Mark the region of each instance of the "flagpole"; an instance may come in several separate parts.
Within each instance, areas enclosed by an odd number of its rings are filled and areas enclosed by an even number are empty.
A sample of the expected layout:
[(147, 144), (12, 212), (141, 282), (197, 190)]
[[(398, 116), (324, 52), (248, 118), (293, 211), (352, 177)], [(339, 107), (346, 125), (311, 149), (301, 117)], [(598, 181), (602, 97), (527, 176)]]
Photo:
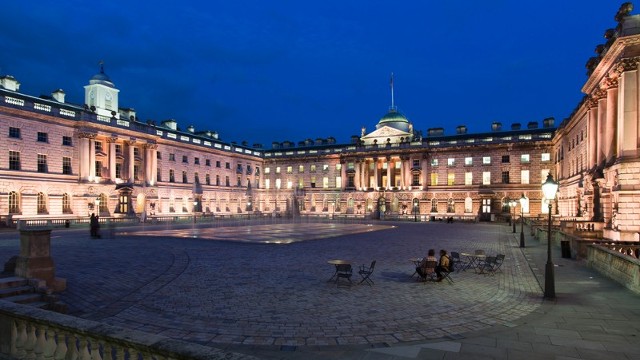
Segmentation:
[(392, 71), (390, 80), (391, 96), (391, 110), (395, 110), (394, 97), (394, 90), (393, 77), (393, 73)]

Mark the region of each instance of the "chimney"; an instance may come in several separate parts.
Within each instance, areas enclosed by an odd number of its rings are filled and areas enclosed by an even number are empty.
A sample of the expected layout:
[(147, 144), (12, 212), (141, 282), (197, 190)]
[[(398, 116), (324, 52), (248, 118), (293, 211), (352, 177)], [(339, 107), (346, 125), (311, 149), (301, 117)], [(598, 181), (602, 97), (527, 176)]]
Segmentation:
[(502, 131), (502, 124), (499, 122), (493, 122), (492, 125), (492, 130), (493, 132), (497, 132)]
[(465, 125), (461, 125), (456, 128), (457, 135), (458, 134), (466, 134), (467, 132), (467, 127)]
[(520, 130), (521, 126), (521, 124), (519, 123), (513, 123), (511, 126), (511, 130), (515, 131), (516, 130)]
[(530, 129), (537, 129), (538, 127), (538, 123), (536, 121), (532, 121), (528, 123), (527, 128)]
[(20, 84), (13, 76), (9, 75), (4, 75), (6, 76), (0, 77), (0, 86), (1, 86), (7, 90), (14, 91), (18, 91), (20, 86)]
[(162, 122), (162, 125), (172, 130), (177, 130), (177, 123), (174, 119), (170, 119)]
[(189, 125), (187, 128), (187, 131), (191, 133), (194, 133), (195, 129), (193, 125)]
[(543, 120), (543, 127), (545, 128), (549, 128), (554, 127), (555, 120), (554, 117), (548, 117)]
[(61, 89), (60, 89), (53, 91), (52, 94), (51, 93), (53, 99), (61, 103), (64, 103), (65, 101), (65, 94), (63, 90)]

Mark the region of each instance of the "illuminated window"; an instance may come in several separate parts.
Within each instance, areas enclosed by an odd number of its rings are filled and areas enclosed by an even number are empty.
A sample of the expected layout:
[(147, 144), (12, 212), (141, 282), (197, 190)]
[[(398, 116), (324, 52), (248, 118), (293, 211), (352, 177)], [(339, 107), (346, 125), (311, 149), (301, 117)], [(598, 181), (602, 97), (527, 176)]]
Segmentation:
[(270, 189), (270, 181), (269, 179), (265, 179), (265, 187), (266, 189)]
[(270, 174), (270, 167), (265, 167), (264, 169), (264, 173), (266, 174)]
[(490, 185), (491, 183), (491, 172), (487, 171), (486, 171), (484, 172), (483, 173), (483, 185)]
[(529, 184), (529, 170), (521, 170), (521, 184)]
[(438, 159), (431, 159), (431, 166), (438, 166)]
[(447, 161), (447, 166), (455, 166), (455, 159), (453, 158), (448, 158)]
[(337, 171), (341, 171), (342, 167), (342, 164), (339, 163), (335, 165), (336, 172)]
[(485, 164), (491, 164), (491, 157), (487, 156), (486, 156), (482, 158), (482, 163)]
[(314, 164), (310, 166), (310, 172), (316, 172), (316, 165)]
[(281, 167), (277, 166), (279, 167), (276, 167), (275, 172), (276, 174), (280, 174), (281, 172)]
[(540, 173), (541, 173), (541, 179), (540, 183), (544, 183), (546, 180), (549, 173), (550, 173), (550, 169), (542, 169)]
[(432, 172), (431, 175), (431, 185), (434, 186), (438, 185), (438, 174), (436, 172)]
[(550, 161), (551, 159), (551, 154), (549, 153), (542, 153), (541, 156), (541, 161)]
[(337, 176), (335, 181), (336, 183), (336, 188), (341, 188), (342, 186), (342, 178), (341, 176)]
[(465, 175), (465, 185), (472, 185), (473, 183), (473, 173), (471, 172), (466, 172)]
[(323, 188), (329, 188), (329, 178), (327, 177), (323, 177)]
[(455, 185), (455, 174), (453, 173), (448, 173), (447, 176), (447, 184), (448, 186), (452, 186)]
[(287, 166), (287, 174), (291, 174), (293, 171), (293, 167), (291, 166)]
[(275, 185), (276, 189), (280, 189), (281, 187), (281, 178), (280, 180), (279, 178), (275, 180)]
[(299, 165), (299, 167), (298, 172), (300, 173), (304, 173), (304, 165)]
[(530, 162), (530, 158), (529, 154), (522, 154), (521, 157), (521, 163), (528, 163)]
[(291, 180), (287, 180), (287, 189), (291, 189), (293, 185), (292, 181)]
[(329, 170), (329, 165), (327, 164), (323, 164), (322, 170), (325, 172)]
[(472, 166), (473, 164), (473, 158), (471, 157), (465, 157), (465, 166)]

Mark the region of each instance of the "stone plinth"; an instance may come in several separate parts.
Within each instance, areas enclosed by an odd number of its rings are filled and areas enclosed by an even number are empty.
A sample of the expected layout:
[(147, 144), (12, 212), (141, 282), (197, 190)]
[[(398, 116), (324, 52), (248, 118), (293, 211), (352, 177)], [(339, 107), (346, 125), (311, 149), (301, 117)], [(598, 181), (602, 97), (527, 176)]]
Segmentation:
[(18, 276), (31, 279), (34, 278), (46, 281), (47, 286), (54, 291), (63, 291), (66, 287), (66, 279), (55, 278), (55, 268), (53, 260), (50, 255), (50, 238), (51, 228), (38, 228), (32, 229), (20, 230), (20, 244), (21, 242), (20, 254), (17, 259), (15, 273)]

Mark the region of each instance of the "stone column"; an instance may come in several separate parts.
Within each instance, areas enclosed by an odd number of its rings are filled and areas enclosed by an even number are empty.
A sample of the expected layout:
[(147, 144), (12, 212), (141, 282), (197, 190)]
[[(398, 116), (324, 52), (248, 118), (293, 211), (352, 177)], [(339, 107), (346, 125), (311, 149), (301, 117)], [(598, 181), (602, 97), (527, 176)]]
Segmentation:
[(156, 185), (157, 181), (157, 148), (158, 148), (157, 144), (150, 144), (151, 168), (150, 180), (149, 185), (154, 186)]
[(109, 152), (108, 156), (109, 168), (109, 173), (110, 179), (111, 181), (115, 181), (116, 177), (116, 145), (117, 137), (111, 137), (107, 140), (109, 144)]
[(639, 112), (639, 97), (640, 95), (638, 85), (638, 69), (640, 61), (640, 57), (621, 59), (617, 69), (620, 74), (619, 79), (619, 102), (617, 137), (617, 152), (620, 157), (627, 153), (636, 154), (640, 137), (638, 120)]
[(587, 162), (587, 168), (591, 169), (597, 165), (597, 144), (598, 140), (597, 133), (597, 123), (598, 107), (598, 103), (597, 99), (591, 98), (588, 101), (588, 121), (587, 132), (586, 136), (588, 145)]
[[(82, 132), (78, 134), (80, 144), (79, 149), (79, 163), (80, 167), (79, 172), (81, 181), (90, 181), (90, 172), (92, 167), (90, 163), (91, 159), (90, 158), (91, 151), (90, 150), (90, 141), (96, 134)], [(93, 167), (95, 172), (95, 164)]]
[(421, 164), (422, 184), (422, 189), (426, 189), (429, 184), (428, 177), (428, 173), (427, 164), (428, 164), (427, 160), (427, 156), (425, 153), (423, 156), (422, 154)]
[(380, 183), (379, 180), (379, 171), (378, 169), (379, 163), (377, 158), (373, 158), (374, 168), (374, 185), (373, 187), (376, 191)]
[(602, 90), (597, 90), (595, 96), (598, 100), (597, 121), (597, 131), (596, 135), (597, 139), (597, 145), (596, 162), (599, 167), (605, 159), (606, 155), (606, 146), (604, 142), (606, 131), (606, 120), (607, 106), (606, 91)]
[(392, 184), (391, 180), (392, 175), (392, 171), (393, 163), (390, 156), (387, 156), (385, 160), (386, 160), (387, 166), (387, 175), (386, 188), (389, 189), (391, 188)]
[(399, 159), (401, 166), (400, 168), (401, 172), (400, 176), (401, 178), (400, 184), (401, 188), (406, 189), (406, 181), (405, 177), (406, 171), (405, 167), (406, 163), (406, 157), (404, 156), (400, 156)]
[(136, 141), (134, 140), (130, 140), (128, 141), (124, 141), (127, 146), (127, 158), (128, 172), (127, 176), (129, 184), (130, 183), (134, 183), (135, 181), (134, 164), (135, 166), (134, 146)]
[(344, 190), (346, 189), (347, 181), (348, 181), (347, 176), (347, 165), (346, 161), (343, 160), (339, 163), (341, 163), (341, 176), (342, 180), (341, 189)]
[(606, 78), (605, 83), (607, 94), (607, 109), (606, 118), (605, 139), (604, 144), (606, 145), (605, 152), (605, 158), (607, 163), (616, 157), (617, 143), (616, 134), (618, 115), (617, 117), (618, 109), (618, 82), (617, 78)]
[(95, 135), (89, 138), (89, 179), (90, 181), (94, 181), (96, 174), (96, 167), (95, 165), (96, 161), (95, 146)]
[(355, 165), (354, 184), (356, 190), (360, 190), (361, 188), (360, 182), (361, 170), (360, 168), (362, 163), (361, 160), (357, 159), (359, 160), (355, 160)]

